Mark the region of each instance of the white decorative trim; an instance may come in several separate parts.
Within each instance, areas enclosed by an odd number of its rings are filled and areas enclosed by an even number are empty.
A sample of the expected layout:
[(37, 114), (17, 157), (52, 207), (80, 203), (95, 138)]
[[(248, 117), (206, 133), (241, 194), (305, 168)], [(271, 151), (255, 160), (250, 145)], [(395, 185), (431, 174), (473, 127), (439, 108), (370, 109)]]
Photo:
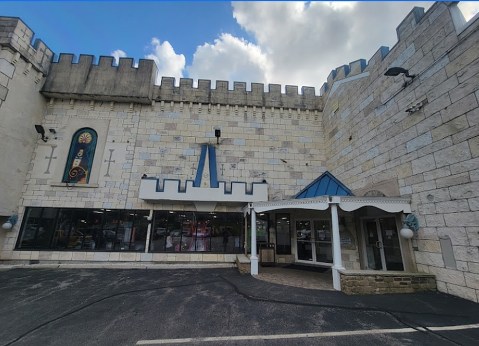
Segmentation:
[(405, 213), (411, 213), (410, 200), (405, 198), (373, 197), (361, 197), (345, 196), (340, 198), (339, 207), (344, 211), (353, 211), (358, 209), (362, 207), (375, 207), (384, 211), (392, 213), (402, 212)]
[(256, 212), (263, 212), (281, 209), (298, 209), (321, 210), (325, 210), (329, 208), (329, 204), (333, 203), (338, 205), (342, 210), (347, 212), (354, 211), (363, 207), (375, 207), (384, 211), (392, 213), (402, 212), (405, 213), (411, 213), (410, 200), (405, 198), (373, 197), (336, 196), (322, 196), (320, 197), (303, 199), (299, 199), (265, 202), (256, 202), (252, 203), (252, 206)]
[(298, 199), (277, 201), (265, 202), (257, 202), (253, 203), (253, 207), (256, 212), (263, 212), (275, 210), (280, 209), (300, 209), (321, 210), (325, 210), (329, 208), (328, 200), (328, 196), (324, 196), (317, 198), (312, 198)]
[(165, 200), (180, 201), (203, 202), (239, 202), (243, 203), (252, 202), (260, 202), (268, 200), (268, 187), (267, 183), (252, 183), (251, 193), (247, 193), (246, 183), (234, 182), (231, 185), (231, 191), (226, 192), (226, 182), (219, 182), (219, 187), (215, 188), (209, 187), (193, 187), (193, 181), (187, 181), (185, 190), (180, 190), (180, 180), (164, 180), (162, 189), (159, 188), (159, 179), (146, 178), (141, 180), (139, 194), (139, 198), (151, 202)]

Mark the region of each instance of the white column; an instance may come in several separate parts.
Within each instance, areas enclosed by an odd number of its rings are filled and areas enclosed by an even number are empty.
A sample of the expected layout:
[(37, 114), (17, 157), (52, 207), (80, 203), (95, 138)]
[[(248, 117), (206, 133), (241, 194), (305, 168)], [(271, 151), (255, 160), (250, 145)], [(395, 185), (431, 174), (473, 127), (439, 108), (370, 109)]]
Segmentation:
[(256, 225), (256, 214), (255, 210), (251, 207), (250, 209), (251, 217), (251, 254), (250, 258), (251, 266), (251, 275), (258, 275), (258, 259), (256, 251), (257, 251), (256, 234), (257, 234)]
[(149, 222), (147, 227), (147, 231), (145, 249), (145, 253), (148, 253), (150, 240), (151, 236), (152, 221), (153, 213), (153, 209), (151, 209), (149, 215), (147, 219)]
[(246, 257), (248, 253), (248, 244), (247, 240), (248, 234), (247, 215), (244, 219), (244, 253)]
[(333, 286), (335, 290), (341, 291), (340, 275), (339, 270), (344, 270), (342, 263), (340, 238), (339, 225), (338, 217), (337, 204), (330, 204), (331, 209), (332, 229), (333, 260), (332, 274), (333, 276)]

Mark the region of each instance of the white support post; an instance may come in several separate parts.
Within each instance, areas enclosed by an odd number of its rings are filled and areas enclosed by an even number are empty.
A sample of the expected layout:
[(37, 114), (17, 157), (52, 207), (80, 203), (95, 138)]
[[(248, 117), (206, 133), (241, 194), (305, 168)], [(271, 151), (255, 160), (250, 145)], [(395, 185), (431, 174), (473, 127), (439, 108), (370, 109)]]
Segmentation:
[(257, 247), (256, 238), (257, 234), (256, 225), (256, 213), (253, 207), (250, 207), (251, 219), (251, 254), (250, 258), (251, 266), (251, 275), (258, 275), (258, 266)]
[(150, 240), (151, 238), (152, 221), (153, 217), (153, 209), (151, 209), (149, 215), (147, 219), (149, 223), (148, 222), (147, 231), (145, 247), (145, 253), (148, 253)]
[(341, 287), (340, 276), (339, 270), (345, 270), (342, 264), (341, 249), (340, 235), (339, 228), (339, 222), (338, 217), (337, 204), (333, 203), (330, 204), (331, 210), (332, 228), (333, 262), (332, 272), (333, 280), (333, 286), (335, 290), (341, 291)]

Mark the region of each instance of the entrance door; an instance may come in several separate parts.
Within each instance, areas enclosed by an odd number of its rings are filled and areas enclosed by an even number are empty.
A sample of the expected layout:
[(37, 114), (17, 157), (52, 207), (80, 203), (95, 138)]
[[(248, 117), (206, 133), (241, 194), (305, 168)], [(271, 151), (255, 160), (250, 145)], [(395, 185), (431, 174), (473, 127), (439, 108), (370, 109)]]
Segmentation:
[(400, 271), (404, 270), (399, 240), (399, 237), (394, 216), (386, 218), (365, 219), (363, 222), (363, 228), (365, 243), (365, 251), (368, 269), (379, 270), (396, 270)]
[(311, 227), (311, 221), (307, 220), (300, 220), (296, 222), (296, 228), (297, 250), (297, 259), (304, 261), (313, 261), (313, 245)]
[(332, 255), (331, 229), (329, 220), (297, 220), (295, 224), (296, 234), (296, 238), (297, 260), (326, 265), (330, 265), (333, 262)]

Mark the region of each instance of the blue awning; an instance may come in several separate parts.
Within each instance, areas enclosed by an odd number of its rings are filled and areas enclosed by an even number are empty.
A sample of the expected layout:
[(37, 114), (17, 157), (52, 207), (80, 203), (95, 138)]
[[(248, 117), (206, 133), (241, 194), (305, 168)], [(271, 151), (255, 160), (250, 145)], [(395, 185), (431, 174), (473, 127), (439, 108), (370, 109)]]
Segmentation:
[(319, 177), (311, 183), (294, 197), (296, 199), (307, 198), (311, 198), (321, 196), (353, 196), (353, 194), (349, 188), (348, 188), (330, 173), (331, 172), (326, 171)]

